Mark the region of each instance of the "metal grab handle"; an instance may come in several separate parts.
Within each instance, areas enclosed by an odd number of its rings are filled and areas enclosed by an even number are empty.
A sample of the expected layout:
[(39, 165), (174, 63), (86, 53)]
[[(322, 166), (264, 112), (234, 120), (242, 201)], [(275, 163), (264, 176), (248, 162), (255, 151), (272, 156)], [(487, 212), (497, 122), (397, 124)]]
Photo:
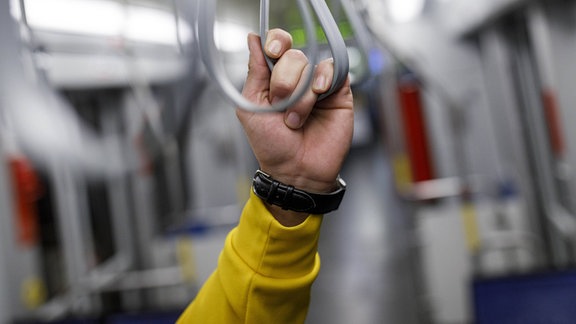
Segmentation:
[[(219, 57), (214, 40), (214, 20), (216, 9), (216, 0), (200, 1), (198, 19), (198, 36), (201, 57), (209, 74), (229, 100), (233, 102), (238, 108), (253, 112), (274, 112), (283, 111), (298, 102), (307, 91), (312, 82), (315, 69), (308, 69), (304, 81), (290, 97), (273, 105), (258, 105), (246, 99), (238, 91), (227, 76), (222, 62), (214, 60)], [(348, 74), (348, 56), (346, 47), (335, 22), (324, 0), (310, 0), (311, 4), (319, 19), (321, 25), (324, 30), (334, 57), (334, 64), (335, 72), (332, 86), (328, 92), (320, 96), (319, 100), (334, 92), (345, 82)], [(318, 47), (313, 17), (305, 0), (296, 0), (303, 20), (308, 42), (307, 53), (311, 64), (318, 64)], [(260, 5), (260, 32), (263, 43), (268, 29), (269, 5), (269, 0), (261, 0)], [(269, 61), (269, 67), (273, 69), (273, 63)]]
[(367, 81), (371, 75), (370, 66), (370, 53), (372, 49), (372, 38), (367, 26), (362, 17), (351, 0), (340, 0), (340, 3), (351, 25), (354, 32), (354, 37), (357, 43), (357, 46), (364, 61), (366, 70), (362, 74), (358, 75), (352, 74), (351, 81), (353, 85), (361, 84)]
[[(327, 92), (319, 96), (318, 100), (321, 100), (330, 95), (340, 88), (345, 82), (348, 76), (349, 68), (349, 59), (346, 45), (337, 25), (325, 1), (326, 0), (309, 0), (324, 32), (333, 57), (334, 75), (331, 86)], [(261, 0), (260, 11), (260, 31), (262, 46), (263, 50), (265, 46), (265, 36), (269, 28), (269, 0)], [(271, 71), (275, 63), (267, 55), (265, 57)]]

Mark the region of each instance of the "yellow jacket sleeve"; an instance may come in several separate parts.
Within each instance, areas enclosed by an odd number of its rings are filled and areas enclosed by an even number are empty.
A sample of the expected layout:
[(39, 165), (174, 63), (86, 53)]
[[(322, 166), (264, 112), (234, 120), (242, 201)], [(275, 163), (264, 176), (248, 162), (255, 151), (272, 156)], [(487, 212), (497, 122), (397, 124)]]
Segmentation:
[(194, 300), (178, 320), (178, 324), (200, 323), (204, 324), (249, 323), (304, 323), (308, 310), (311, 287), (319, 272), (320, 264), (317, 247), (322, 216), (312, 215), (303, 223), (298, 226), (289, 228), (283, 226), (276, 221), (259, 198), (252, 194), (244, 209), (237, 227), (230, 232), (226, 239), (224, 248), (219, 258), (218, 267), (204, 285)]

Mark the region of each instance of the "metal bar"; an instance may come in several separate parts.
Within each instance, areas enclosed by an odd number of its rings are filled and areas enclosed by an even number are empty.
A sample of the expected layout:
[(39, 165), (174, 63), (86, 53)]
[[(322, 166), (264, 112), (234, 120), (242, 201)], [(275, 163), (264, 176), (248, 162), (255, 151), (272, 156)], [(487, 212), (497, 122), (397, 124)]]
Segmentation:
[(551, 225), (557, 217), (558, 193), (554, 184), (552, 153), (549, 147), (548, 133), (544, 122), (545, 118), (539, 93), (540, 87), (538, 76), (535, 70), (535, 65), (527, 38), (516, 34), (524, 32), (520, 27), (514, 36), (516, 40), (512, 53), (512, 61), (515, 65), (516, 79), (524, 115), (524, 119), (526, 123), (526, 133), (528, 146), (536, 185), (537, 197), (541, 210), (543, 223), (549, 244), (548, 248), (552, 263), (557, 266), (564, 266), (568, 261), (568, 255), (561, 238), (559, 239), (555, 228)]
[(371, 72), (369, 64), (370, 60), (370, 53), (374, 43), (366, 23), (362, 18), (360, 14), (351, 0), (339, 0), (340, 3), (346, 14), (348, 20), (352, 26), (354, 33), (354, 38), (357, 42), (358, 48), (362, 56), (365, 65), (361, 75), (354, 75), (352, 72), (351, 81), (354, 86), (355, 85), (361, 84), (369, 80), (372, 72)]
[[(7, 161), (4, 153), (5, 149), (6, 132), (5, 125), (5, 111), (9, 103), (6, 96), (2, 95), (0, 98), (0, 323), (7, 323), (12, 320), (14, 310), (11, 306), (11, 300), (14, 298), (10, 292), (10, 281), (9, 276), (11, 260), (10, 253), (13, 231), (11, 231), (12, 225), (11, 218), (13, 214), (13, 208), (9, 186), (10, 182), (7, 168)], [(2, 45), (2, 53), (0, 60), (0, 93), (4, 93), (9, 87), (11, 81), (11, 75), (17, 74), (17, 69), (13, 61), (9, 60), (9, 57), (18, 58), (18, 45), (16, 41), (16, 28), (10, 13), (10, 1), (0, 1), (0, 42)]]
[[(14, 215), (9, 186), (10, 182), (6, 166), (6, 160), (4, 154), (3, 145), (4, 131), (0, 128), (0, 162), (0, 323), (7, 323), (13, 319), (12, 316), (13, 307), (11, 307), (11, 301), (13, 297), (9, 285), (10, 281), (11, 263), (13, 261), (11, 257), (11, 252), (13, 237), (13, 225), (11, 221), (13, 213)], [(2, 18), (0, 15), (0, 30), (2, 30)], [(0, 13), (4, 10), (0, 3)]]
[[(135, 259), (136, 250), (135, 241), (130, 218), (132, 211), (130, 207), (130, 201), (128, 189), (128, 177), (124, 174), (109, 174), (105, 179), (108, 197), (110, 204), (110, 209), (114, 242), (117, 250), (117, 254), (125, 256), (128, 264), (132, 264)], [(102, 131), (106, 134), (117, 134), (121, 128), (119, 120), (121, 119), (121, 107), (115, 107), (119, 109), (104, 109), (101, 116)], [(123, 143), (116, 141), (108, 141), (106, 148), (110, 156), (124, 156), (123, 161), (130, 161), (124, 152)], [(106, 100), (102, 103), (109, 108), (113, 105), (115, 106), (119, 104), (110, 100)], [(113, 138), (120, 138), (120, 134), (119, 136)], [(125, 167), (128, 171), (128, 166)]]
[(178, 286), (186, 284), (182, 277), (182, 269), (179, 267), (172, 267), (168, 268), (162, 268), (138, 271), (118, 273), (113, 280), (109, 280), (106, 282), (92, 282), (90, 289), (92, 293), (107, 292), (121, 291), (140, 290)]
[(35, 100), (26, 101), (35, 95), (30, 92), (30, 82), (25, 73), (22, 63), (22, 45), (19, 38), (17, 26), (11, 12), (10, 1), (0, 1), (0, 43), (2, 48), (0, 58), (0, 121), (0, 323), (8, 323), (27, 314), (26, 301), (32, 303), (37, 301), (14, 298), (15, 293), (22, 292), (26, 283), (34, 282), (41, 285), (39, 272), (37, 245), (29, 246), (24, 246), (19, 243), (18, 234), (18, 209), (14, 202), (15, 196), (11, 170), (8, 168), (9, 156), (18, 150), (17, 136), (10, 127), (12, 121), (9, 115), (15, 110), (23, 108), (25, 101), (27, 105)]
[(81, 280), (88, 272), (88, 262), (87, 258), (89, 250), (86, 244), (87, 242), (81, 217), (86, 217), (87, 213), (86, 207), (81, 205), (82, 200), (80, 188), (77, 181), (77, 176), (63, 161), (53, 163), (50, 171), (55, 190), (56, 202), (56, 206), (55, 210), (57, 217), (58, 234), (61, 239), (61, 243), (64, 257), (64, 265), (71, 296), (74, 302), (73, 309), (83, 312), (88, 312), (91, 308), (90, 303), (86, 297), (88, 292), (79, 285)]

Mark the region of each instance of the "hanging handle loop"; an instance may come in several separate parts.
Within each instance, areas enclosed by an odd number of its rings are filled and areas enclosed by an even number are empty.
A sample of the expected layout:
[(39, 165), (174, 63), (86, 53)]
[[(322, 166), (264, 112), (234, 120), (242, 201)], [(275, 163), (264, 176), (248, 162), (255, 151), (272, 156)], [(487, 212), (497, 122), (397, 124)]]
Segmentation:
[[(216, 60), (219, 56), (214, 40), (214, 24), (217, 0), (200, 1), (200, 8), (198, 18), (198, 35), (201, 57), (211, 78), (215, 81), (227, 98), (233, 102), (238, 108), (253, 112), (273, 112), (284, 111), (301, 99), (311, 85), (315, 69), (308, 69), (305, 80), (290, 97), (273, 105), (258, 105), (244, 98), (227, 76), (222, 62)], [(324, 0), (309, 0), (326, 35), (334, 60), (334, 78), (330, 89), (319, 97), (320, 100), (331, 94), (342, 86), (347, 78), (349, 66), (347, 50), (344, 41), (332, 16)], [(307, 55), (311, 63), (315, 65), (318, 63), (319, 52), (315, 29), (314, 21), (306, 0), (297, 0), (298, 7), (302, 16), (308, 44), (307, 49)], [(269, 0), (260, 0), (260, 31), (263, 47), (269, 26)], [(273, 61), (265, 55), (270, 69), (273, 69)]]
[[(334, 68), (334, 77), (331, 86), (327, 92), (318, 97), (319, 101), (332, 94), (344, 84), (348, 76), (349, 70), (349, 61), (347, 48), (345, 42), (333, 17), (325, 1), (326, 0), (309, 0), (325, 35), (332, 55)], [(263, 50), (265, 46), (265, 37), (269, 27), (269, 0), (261, 0), (260, 13), (260, 32)], [(265, 56), (268, 66), (272, 70), (275, 62), (267, 56)]]

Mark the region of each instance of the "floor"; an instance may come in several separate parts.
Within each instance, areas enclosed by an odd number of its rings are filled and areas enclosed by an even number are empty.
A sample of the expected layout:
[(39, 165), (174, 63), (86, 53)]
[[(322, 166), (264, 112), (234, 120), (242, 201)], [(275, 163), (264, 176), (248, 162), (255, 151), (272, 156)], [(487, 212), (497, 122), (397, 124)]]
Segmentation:
[(423, 323), (418, 291), (418, 275), (416, 269), (411, 227), (408, 215), (393, 191), (393, 182), (387, 159), (380, 145), (376, 144), (357, 149), (352, 152), (341, 175), (347, 182), (349, 189), (339, 211), (325, 216), (319, 249), (322, 262), (321, 273), (313, 288), (310, 309), (307, 323), (356, 324), (398, 323), (406, 324)]

